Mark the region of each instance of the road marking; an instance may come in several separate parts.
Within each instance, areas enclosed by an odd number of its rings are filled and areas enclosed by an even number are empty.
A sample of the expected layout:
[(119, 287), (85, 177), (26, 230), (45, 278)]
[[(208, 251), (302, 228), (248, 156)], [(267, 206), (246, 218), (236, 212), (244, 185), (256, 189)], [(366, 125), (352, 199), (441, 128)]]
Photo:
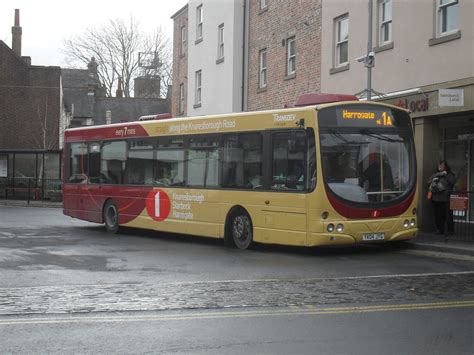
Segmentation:
[(399, 252), (403, 254), (425, 256), (439, 258), (453, 259), (456, 260), (469, 261), (474, 262), (474, 256), (458, 254), (446, 252), (442, 252), (423, 250), (405, 250)]
[(88, 323), (107, 323), (130, 322), (169, 321), (194, 320), (219, 319), (230, 318), (244, 318), (278, 316), (300, 316), (309, 315), (311, 316), (382, 312), (425, 310), (460, 308), (470, 308), (474, 307), (474, 300), (466, 301), (453, 301), (412, 304), (400, 304), (367, 306), (320, 308), (314, 307), (314, 309), (302, 308), (294, 309), (290, 307), (278, 310), (242, 311), (237, 311), (193, 312), (189, 314), (184, 314), (176, 315), (168, 314), (164, 315), (112, 316), (96, 317), (98, 316), (80, 316), (48, 318), (14, 318), (0, 319), (0, 326), (15, 325), (56, 324), (73, 323), (77, 324)]

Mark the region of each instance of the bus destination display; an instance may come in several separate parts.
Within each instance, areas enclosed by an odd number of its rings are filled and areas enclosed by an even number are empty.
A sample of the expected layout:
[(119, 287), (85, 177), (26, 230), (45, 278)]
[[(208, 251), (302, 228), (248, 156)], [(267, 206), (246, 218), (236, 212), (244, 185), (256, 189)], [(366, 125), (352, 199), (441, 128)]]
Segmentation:
[(336, 110), (337, 122), (338, 126), (369, 127), (396, 127), (396, 123), (393, 115), (391, 110), (377, 109), (363, 109), (355, 108), (349, 107), (351, 108), (341, 108)]

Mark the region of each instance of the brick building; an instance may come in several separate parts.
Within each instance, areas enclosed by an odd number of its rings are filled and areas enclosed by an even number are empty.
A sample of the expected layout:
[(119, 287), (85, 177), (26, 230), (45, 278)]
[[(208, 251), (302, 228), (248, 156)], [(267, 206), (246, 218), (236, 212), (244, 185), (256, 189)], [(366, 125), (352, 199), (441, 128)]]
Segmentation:
[(299, 96), (304, 93), (320, 91), (321, 49), (321, 28), (322, 6), (321, 0), (300, 0), (289, 2), (285, 0), (278, 0), (266, 1), (261, 0), (257, 1), (247, 1), (249, 15), (248, 38), (248, 64), (247, 111), (278, 108), (286, 106), (293, 106)]
[(4, 191), (5, 183), (10, 184), (26, 183), (25, 179), (29, 178), (34, 179), (34, 183), (38, 183), (38, 179), (57, 179), (60, 175), (60, 152), (64, 113), (62, 104), (61, 71), (59, 67), (41, 66), (31, 65), (31, 57), (21, 56), (21, 32), (19, 10), (15, 10), (15, 24), (12, 28), (12, 48), (0, 40), (0, 190)]
[(186, 102), (188, 83), (187, 77), (188, 63), (188, 58), (187, 54), (188, 50), (188, 5), (186, 5), (179, 10), (170, 18), (174, 20), (173, 43), (173, 69), (171, 103), (171, 112), (173, 117), (183, 116), (187, 116), (187, 106)]
[(59, 149), (59, 127), (61, 115), (61, 89), (60, 85), (61, 71), (59, 67), (50, 67), (29, 65), (30, 59), (22, 57), (7, 46), (4, 42), (0, 41), (0, 149)]

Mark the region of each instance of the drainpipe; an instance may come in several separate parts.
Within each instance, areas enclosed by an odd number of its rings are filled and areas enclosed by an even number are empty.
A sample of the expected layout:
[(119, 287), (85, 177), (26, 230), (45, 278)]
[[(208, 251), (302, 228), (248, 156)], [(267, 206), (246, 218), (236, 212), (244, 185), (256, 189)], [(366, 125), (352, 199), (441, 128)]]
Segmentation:
[(241, 101), (242, 99), (241, 106), (241, 112), (245, 111), (246, 105), (245, 101), (246, 99), (245, 91), (246, 85), (246, 54), (247, 50), (246, 45), (246, 41), (247, 29), (246, 31), (247, 23), (247, 0), (243, 0), (243, 28), (242, 51), (242, 80)]

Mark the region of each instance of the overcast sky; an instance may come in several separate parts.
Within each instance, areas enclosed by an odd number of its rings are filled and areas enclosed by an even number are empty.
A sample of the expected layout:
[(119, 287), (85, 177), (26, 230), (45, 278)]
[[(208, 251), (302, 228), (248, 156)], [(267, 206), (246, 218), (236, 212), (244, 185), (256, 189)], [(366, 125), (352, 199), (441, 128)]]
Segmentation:
[(151, 32), (161, 24), (172, 40), (173, 21), (169, 18), (189, 1), (187, 0), (155, 0), (151, 1), (139, 0), (82, 0), (78, 1), (56, 0), (0, 0), (0, 39), (11, 48), (11, 28), (14, 24), (14, 9), (20, 9), (20, 24), (22, 28), (22, 55), (31, 56), (33, 65), (54, 65), (65, 66), (64, 57), (60, 51), (63, 39), (75, 34), (79, 34), (89, 27), (104, 24), (109, 19), (121, 18), (126, 19), (131, 15), (138, 20), (144, 30)]

